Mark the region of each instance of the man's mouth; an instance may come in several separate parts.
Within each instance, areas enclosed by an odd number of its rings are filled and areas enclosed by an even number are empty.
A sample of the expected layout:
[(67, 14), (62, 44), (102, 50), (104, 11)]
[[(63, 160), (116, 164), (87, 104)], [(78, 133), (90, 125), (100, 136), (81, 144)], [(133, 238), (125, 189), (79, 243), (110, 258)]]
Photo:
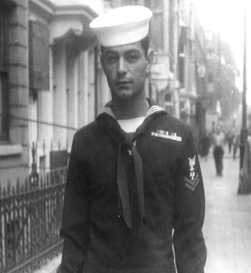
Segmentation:
[(121, 87), (126, 86), (127, 86), (131, 84), (131, 82), (129, 81), (124, 81), (120, 80), (122, 81), (117, 81), (116, 84), (118, 86), (123, 86)]

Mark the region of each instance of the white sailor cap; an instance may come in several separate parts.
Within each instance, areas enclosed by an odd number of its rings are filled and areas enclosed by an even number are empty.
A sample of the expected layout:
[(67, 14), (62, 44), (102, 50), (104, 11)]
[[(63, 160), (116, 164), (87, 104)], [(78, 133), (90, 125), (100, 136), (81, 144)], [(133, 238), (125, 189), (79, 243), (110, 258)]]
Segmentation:
[(149, 23), (152, 16), (152, 11), (145, 7), (141, 6), (126, 6), (122, 7), (116, 8), (104, 13), (95, 19), (91, 22), (90, 27), (96, 35), (101, 46), (107, 47), (118, 46), (122, 45), (129, 44), (140, 41), (148, 35), (149, 27)]

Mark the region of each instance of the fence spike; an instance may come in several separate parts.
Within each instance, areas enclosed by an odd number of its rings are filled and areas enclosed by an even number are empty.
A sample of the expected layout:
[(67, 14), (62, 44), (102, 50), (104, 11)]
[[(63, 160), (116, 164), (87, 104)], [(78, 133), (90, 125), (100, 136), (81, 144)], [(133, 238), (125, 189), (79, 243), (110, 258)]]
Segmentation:
[(43, 139), (43, 153), (44, 157), (46, 153), (46, 146), (45, 139)]
[(27, 192), (29, 188), (29, 181), (28, 176), (25, 180), (25, 192)]
[(41, 190), (43, 187), (44, 189), (44, 179), (42, 175), (39, 177), (39, 182)]
[(7, 192), (5, 187), (3, 190), (3, 197), (6, 197), (7, 196)]
[(7, 195), (10, 196), (11, 189), (11, 185), (10, 181), (8, 181), (7, 188)]
[(20, 181), (21, 180), (17, 179), (16, 188), (16, 193), (19, 194), (20, 192)]
[(50, 184), (50, 180), (52, 179), (50, 179), (51, 177), (48, 172), (46, 175), (46, 185), (49, 186)]

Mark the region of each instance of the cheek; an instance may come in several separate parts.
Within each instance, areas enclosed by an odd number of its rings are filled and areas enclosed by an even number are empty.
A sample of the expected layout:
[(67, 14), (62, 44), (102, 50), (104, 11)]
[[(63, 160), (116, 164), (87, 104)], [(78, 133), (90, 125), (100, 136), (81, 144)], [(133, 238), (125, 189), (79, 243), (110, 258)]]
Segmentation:
[(116, 73), (114, 69), (108, 69), (104, 70), (104, 71), (107, 78), (108, 83), (112, 83), (116, 77)]
[(134, 74), (139, 81), (144, 81), (147, 73), (146, 72), (146, 68), (144, 67), (136, 67), (135, 71), (134, 69)]

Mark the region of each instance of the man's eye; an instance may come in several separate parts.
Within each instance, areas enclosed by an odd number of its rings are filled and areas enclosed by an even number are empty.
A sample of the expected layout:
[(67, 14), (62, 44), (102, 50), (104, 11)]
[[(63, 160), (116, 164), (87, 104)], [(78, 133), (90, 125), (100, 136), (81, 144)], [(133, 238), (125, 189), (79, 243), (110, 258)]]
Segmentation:
[(126, 56), (127, 61), (129, 62), (133, 62), (137, 61), (139, 57), (138, 56), (137, 54), (130, 54)]
[(110, 63), (115, 63), (117, 60), (118, 59), (117, 56), (114, 56), (110, 55), (112, 56), (107, 56), (106, 59), (107, 62)]

